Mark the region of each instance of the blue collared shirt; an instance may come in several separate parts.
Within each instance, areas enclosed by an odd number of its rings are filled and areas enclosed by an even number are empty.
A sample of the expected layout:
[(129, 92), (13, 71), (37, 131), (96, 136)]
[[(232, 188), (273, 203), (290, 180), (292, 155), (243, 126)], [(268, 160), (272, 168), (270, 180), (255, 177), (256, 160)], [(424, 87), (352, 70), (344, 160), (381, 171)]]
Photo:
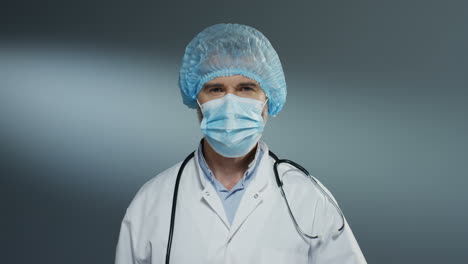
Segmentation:
[(202, 150), (202, 143), (198, 146), (197, 152), (199, 163), (205, 177), (213, 184), (214, 188), (217, 192), (223, 204), (226, 216), (230, 224), (231, 224), (244, 192), (250, 182), (251, 182), (255, 175), (261, 159), (264, 153), (264, 143), (259, 140), (257, 147), (254, 160), (248, 165), (248, 168), (244, 175), (231, 190), (227, 190), (224, 185), (217, 180), (212, 172), (209, 167), (204, 158)]

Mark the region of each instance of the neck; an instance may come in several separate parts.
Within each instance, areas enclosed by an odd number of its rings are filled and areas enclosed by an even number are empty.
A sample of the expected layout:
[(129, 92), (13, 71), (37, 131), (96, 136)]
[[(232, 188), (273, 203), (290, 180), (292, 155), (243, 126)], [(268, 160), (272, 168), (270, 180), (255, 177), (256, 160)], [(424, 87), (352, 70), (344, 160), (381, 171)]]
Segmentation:
[(207, 163), (214, 175), (217, 180), (219, 181), (229, 190), (241, 179), (247, 170), (250, 163), (254, 160), (257, 147), (258, 147), (258, 142), (253, 149), (249, 151), (246, 155), (239, 157), (231, 158), (225, 157), (217, 153), (209, 144), (206, 140), (203, 140), (203, 154), (205, 159)]

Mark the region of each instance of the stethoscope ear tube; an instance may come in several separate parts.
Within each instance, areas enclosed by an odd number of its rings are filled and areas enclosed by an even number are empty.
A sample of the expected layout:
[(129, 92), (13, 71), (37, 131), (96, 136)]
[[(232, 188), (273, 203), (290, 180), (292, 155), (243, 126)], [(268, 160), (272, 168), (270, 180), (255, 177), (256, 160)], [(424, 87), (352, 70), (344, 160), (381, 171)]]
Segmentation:
[(274, 164), (274, 172), (276, 180), (278, 187), (282, 187), (283, 186), (283, 182), (281, 180), (279, 176), (278, 169), (278, 165), (282, 163), (287, 163), (292, 165), (303, 172), (307, 177), (310, 177), (310, 175), (308, 171), (304, 168), (298, 164), (290, 160), (286, 159), (276, 159), (275, 163)]

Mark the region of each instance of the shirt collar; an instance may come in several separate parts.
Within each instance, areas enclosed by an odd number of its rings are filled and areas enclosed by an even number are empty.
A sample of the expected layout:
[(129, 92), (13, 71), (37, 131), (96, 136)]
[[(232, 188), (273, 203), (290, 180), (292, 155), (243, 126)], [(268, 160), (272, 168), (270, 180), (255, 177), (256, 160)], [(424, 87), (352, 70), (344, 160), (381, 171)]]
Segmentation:
[[(253, 176), (256, 169), (257, 168), (262, 156), (265, 151), (265, 143), (261, 141), (258, 141), (254, 159), (249, 163), (248, 168), (246, 172), (242, 178), (242, 183), (243, 183), (247, 180), (248, 180)], [(206, 162), (206, 161), (203, 154), (203, 140), (201, 140), (197, 150), (196, 154), (198, 158), (200, 166), (206, 178), (208, 178), (213, 184), (214, 182), (214, 175)]]

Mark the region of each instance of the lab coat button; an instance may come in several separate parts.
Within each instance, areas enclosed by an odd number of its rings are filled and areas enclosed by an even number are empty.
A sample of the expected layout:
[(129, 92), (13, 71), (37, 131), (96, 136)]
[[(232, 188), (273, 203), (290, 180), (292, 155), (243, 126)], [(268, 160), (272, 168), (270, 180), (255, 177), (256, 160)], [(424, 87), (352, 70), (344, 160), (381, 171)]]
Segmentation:
[(255, 193), (254, 198), (257, 198), (258, 196), (258, 194), (256, 194)]

